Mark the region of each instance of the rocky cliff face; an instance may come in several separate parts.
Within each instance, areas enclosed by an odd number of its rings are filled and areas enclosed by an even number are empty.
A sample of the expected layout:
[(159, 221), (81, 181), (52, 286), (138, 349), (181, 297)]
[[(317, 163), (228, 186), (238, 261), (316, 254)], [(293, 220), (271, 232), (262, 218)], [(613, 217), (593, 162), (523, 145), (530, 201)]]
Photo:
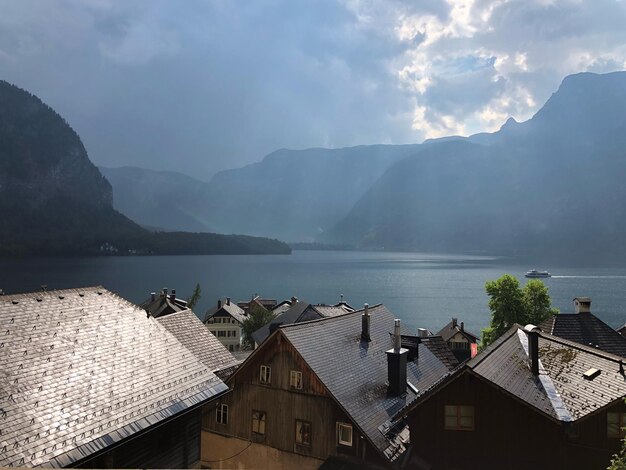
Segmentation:
[(33, 209), (39, 208), (48, 200), (57, 198), (101, 208), (112, 206), (112, 193), (111, 186), (89, 159), (80, 138), (61, 116), (35, 96), (4, 81), (0, 81), (0, 163), (0, 198), (14, 200)]

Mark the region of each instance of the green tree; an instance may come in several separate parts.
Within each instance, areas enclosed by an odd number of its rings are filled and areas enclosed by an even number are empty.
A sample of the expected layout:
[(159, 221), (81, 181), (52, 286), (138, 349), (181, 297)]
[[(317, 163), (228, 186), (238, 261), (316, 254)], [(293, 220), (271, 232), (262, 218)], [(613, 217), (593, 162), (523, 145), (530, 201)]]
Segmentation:
[(551, 301), (548, 293), (548, 289), (542, 281), (536, 279), (530, 280), (522, 289), (517, 278), (509, 274), (505, 274), (499, 279), (486, 282), (485, 288), (489, 298), (489, 305), (492, 315), (490, 325), (482, 331), (481, 347), (485, 347), (503, 334), (516, 323), (523, 325), (530, 323), (537, 325), (559, 311), (551, 306)]
[(252, 335), (254, 332), (263, 326), (271, 322), (275, 317), (274, 313), (260, 306), (254, 306), (249, 313), (248, 317), (242, 324), (242, 339), (244, 347), (249, 348), (254, 348), (254, 342)]
[(200, 285), (198, 282), (192, 294), (187, 300), (187, 306), (189, 309), (193, 309), (200, 299), (201, 297), (201, 290)]
[(622, 447), (620, 451), (616, 454), (614, 454), (609, 466), (606, 470), (626, 470), (626, 437), (622, 441)]

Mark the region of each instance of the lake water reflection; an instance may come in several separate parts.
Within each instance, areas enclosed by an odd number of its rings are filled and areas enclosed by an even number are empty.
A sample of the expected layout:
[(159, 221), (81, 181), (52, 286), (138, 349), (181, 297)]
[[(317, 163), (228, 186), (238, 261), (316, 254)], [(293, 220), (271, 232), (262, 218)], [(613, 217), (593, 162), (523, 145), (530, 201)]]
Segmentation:
[(543, 281), (549, 286), (554, 305), (564, 312), (573, 312), (571, 299), (575, 296), (591, 296), (593, 312), (614, 328), (626, 322), (626, 268), (560, 268), (553, 266), (511, 265), (498, 259), (457, 255), (440, 255), (412, 253), (318, 251), (296, 251), (291, 255), (247, 256), (185, 256), (64, 258), (0, 260), (0, 288), (7, 293), (37, 290), (44, 283), (49, 289), (101, 285), (136, 303), (146, 299), (150, 293), (164, 287), (175, 288), (181, 297), (188, 297), (198, 281), (201, 285), (203, 297), (196, 311), (202, 312), (221, 296), (229, 296), (236, 300), (249, 299), (255, 292), (267, 297), (282, 299), (295, 295), (300, 299), (315, 303), (337, 303), (341, 294), (352, 306), (359, 307), (364, 303), (383, 303), (412, 329), (422, 326), (436, 331), (454, 316), (458, 316), (470, 330), (478, 333), (490, 321), (484, 283), (507, 272), (515, 275), (524, 283), (523, 274), (530, 268), (548, 269), (554, 276)]

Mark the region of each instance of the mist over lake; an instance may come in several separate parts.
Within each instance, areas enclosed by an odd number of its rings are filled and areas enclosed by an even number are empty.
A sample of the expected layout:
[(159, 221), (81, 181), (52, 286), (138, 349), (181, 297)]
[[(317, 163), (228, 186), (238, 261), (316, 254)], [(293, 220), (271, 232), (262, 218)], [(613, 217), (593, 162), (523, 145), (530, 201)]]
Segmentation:
[(371, 305), (383, 303), (412, 329), (423, 327), (436, 331), (455, 315), (471, 331), (478, 333), (490, 320), (484, 283), (507, 273), (515, 274), (523, 285), (525, 272), (533, 268), (549, 270), (554, 277), (543, 280), (548, 287), (554, 305), (562, 312), (573, 312), (572, 299), (576, 296), (592, 297), (592, 312), (614, 328), (625, 322), (624, 309), (626, 302), (626, 268), (604, 268), (513, 265), (502, 259), (461, 255), (344, 251), (294, 251), (292, 255), (166, 256), (18, 259), (0, 261), (0, 287), (7, 293), (35, 291), (44, 283), (51, 289), (101, 285), (138, 304), (163, 287), (177, 290), (177, 296), (187, 298), (197, 283), (201, 284), (202, 298), (195, 310), (197, 314), (202, 313), (220, 297), (230, 296), (234, 301), (247, 300), (254, 294), (281, 300), (294, 296), (311, 303), (337, 303), (341, 296), (356, 309), (367, 302)]

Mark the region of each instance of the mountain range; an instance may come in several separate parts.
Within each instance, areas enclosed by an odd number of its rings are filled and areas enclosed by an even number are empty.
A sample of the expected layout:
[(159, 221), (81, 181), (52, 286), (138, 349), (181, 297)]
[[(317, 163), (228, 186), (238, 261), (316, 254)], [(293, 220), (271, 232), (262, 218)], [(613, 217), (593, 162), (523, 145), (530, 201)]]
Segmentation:
[[(334, 149), (278, 150), (255, 164), (218, 173), (207, 183), (194, 180), (177, 186), (180, 190), (167, 193), (166, 201), (155, 174), (139, 169), (103, 170), (113, 185), (114, 193), (124, 191), (130, 180), (136, 183), (139, 197), (125, 197), (115, 206), (142, 223), (171, 229), (191, 227), (226, 233), (239, 232), (297, 241), (348, 244), (356, 248), (394, 250), (464, 252), (543, 259), (606, 261), (626, 257), (623, 235), (626, 231), (626, 72), (604, 74), (582, 73), (566, 77), (556, 92), (531, 119), (519, 123), (510, 118), (497, 132), (430, 140), (418, 145), (379, 145)], [(182, 176), (161, 173), (159, 177), (178, 181)]]
[(0, 225), (0, 255), (34, 254), (39, 255), (77, 255), (106, 253), (197, 254), (232, 253), (290, 253), (289, 247), (280, 241), (244, 236), (230, 236), (208, 233), (160, 232), (147, 230), (112, 208), (113, 197), (111, 185), (89, 159), (80, 137), (61, 116), (35, 96), (4, 81), (0, 81), (0, 211), (2, 218)]

